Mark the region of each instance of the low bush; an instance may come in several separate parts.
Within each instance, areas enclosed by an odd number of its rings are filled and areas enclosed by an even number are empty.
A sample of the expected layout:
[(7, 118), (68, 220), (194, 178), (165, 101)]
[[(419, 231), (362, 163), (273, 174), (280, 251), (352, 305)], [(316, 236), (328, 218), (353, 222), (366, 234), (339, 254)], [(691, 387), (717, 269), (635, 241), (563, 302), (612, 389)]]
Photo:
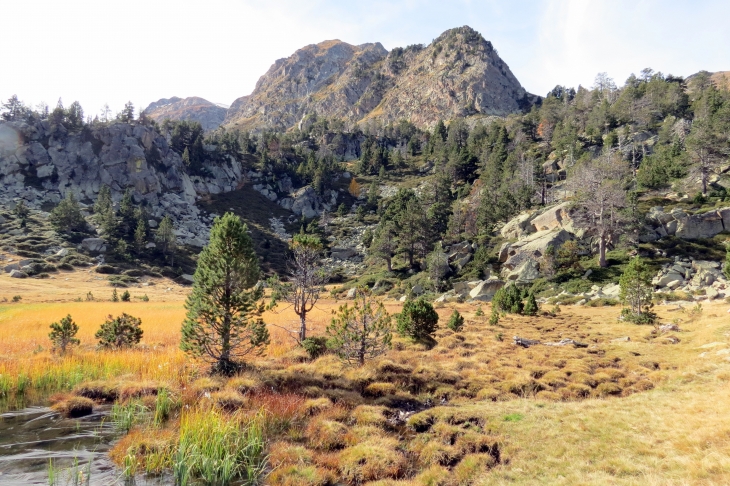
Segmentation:
[(139, 343), (143, 334), (141, 327), (141, 320), (125, 313), (115, 318), (113, 318), (110, 314), (95, 335), (95, 338), (99, 340), (99, 346), (103, 348), (112, 349), (119, 349), (133, 346)]
[(311, 337), (303, 340), (301, 344), (309, 356), (310, 360), (314, 360), (321, 356), (327, 352), (327, 338), (322, 336), (318, 336), (316, 337)]
[(98, 265), (95, 269), (95, 272), (101, 274), (116, 274), (118, 270), (114, 267), (110, 265), (104, 264), (100, 264), (102, 265)]

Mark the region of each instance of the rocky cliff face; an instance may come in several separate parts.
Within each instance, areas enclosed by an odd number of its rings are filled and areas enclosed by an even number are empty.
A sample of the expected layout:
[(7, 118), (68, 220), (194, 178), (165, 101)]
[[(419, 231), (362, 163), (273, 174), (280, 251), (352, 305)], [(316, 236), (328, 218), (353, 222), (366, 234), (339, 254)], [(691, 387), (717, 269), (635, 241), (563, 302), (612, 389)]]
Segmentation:
[(506, 115), (528, 107), (539, 98), (526, 92), (488, 41), (468, 26), (447, 31), (426, 47), (418, 45), (386, 51), (380, 43), (355, 46), (336, 40), (304, 47), (288, 58), (277, 60), (265, 75), (261, 77), (252, 93), (236, 100), (228, 111), (224, 125), (249, 130), (268, 128), (284, 130), (294, 127), (311, 115), (341, 118), (352, 123), (367, 121), (388, 122), (407, 119), (420, 127), (432, 127), (438, 120), (469, 116)]
[(0, 205), (13, 205), (22, 198), (30, 208), (40, 209), (48, 205), (57, 203), (70, 191), (83, 203), (89, 204), (96, 200), (100, 187), (105, 184), (111, 188), (113, 199), (118, 202), (126, 189), (132, 189), (135, 200), (146, 205), (152, 217), (159, 220), (165, 215), (171, 216), (175, 223), (181, 243), (202, 246), (207, 239), (210, 220), (201, 214), (195, 204), (197, 195), (233, 190), (244, 177), (241, 165), (236, 160), (209, 168), (211, 176), (191, 178), (185, 173), (180, 155), (171, 149), (165, 137), (152, 127), (137, 123), (124, 123), (116, 122), (87, 127), (77, 132), (70, 132), (63, 126), (43, 121), (32, 124), (0, 121)]
[(21, 198), (31, 208), (40, 210), (56, 204), (70, 191), (83, 204), (93, 204), (102, 185), (110, 186), (113, 200), (118, 202), (127, 189), (131, 189), (136, 202), (144, 204), (153, 219), (160, 220), (167, 214), (174, 220), (179, 242), (201, 248), (207, 240), (212, 217), (201, 213), (195, 202), (201, 197), (233, 191), (247, 180), (253, 183), (253, 189), (298, 216), (315, 217), (325, 210), (331, 212), (339, 202), (336, 190), (320, 197), (311, 187), (295, 188), (288, 177), (277, 180), (272, 176), (245, 170), (243, 162), (231, 157), (224, 163), (205, 163), (205, 176), (190, 176), (185, 172), (181, 156), (172, 150), (167, 139), (154, 127), (137, 122), (127, 123), (116, 122), (87, 126), (78, 131), (69, 131), (62, 125), (43, 121), (33, 123), (0, 121), (0, 206), (13, 207)]
[(169, 99), (164, 98), (150, 104), (144, 111), (150, 118), (158, 122), (168, 119), (176, 121), (187, 120), (200, 122), (204, 130), (213, 130), (219, 126), (225, 118), (227, 109), (210, 102), (202, 98), (196, 97), (183, 98), (173, 97)]

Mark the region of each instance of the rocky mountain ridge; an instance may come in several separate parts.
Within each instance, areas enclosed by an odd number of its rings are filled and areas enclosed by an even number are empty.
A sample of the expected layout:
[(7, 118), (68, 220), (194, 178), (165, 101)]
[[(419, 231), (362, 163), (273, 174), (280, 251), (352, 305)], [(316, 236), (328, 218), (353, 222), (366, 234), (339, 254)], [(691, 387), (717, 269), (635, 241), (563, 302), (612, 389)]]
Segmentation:
[(354, 46), (337, 39), (303, 47), (288, 58), (277, 60), (259, 80), (252, 94), (236, 99), (228, 111), (224, 125), (248, 130), (273, 129), (284, 130), (292, 128), (310, 116), (338, 117), (352, 123), (372, 121), (382, 123), (406, 119), (420, 127), (432, 127), (439, 119), (449, 120), (457, 117), (505, 115), (527, 108), (539, 98), (526, 92), (490, 43), (477, 32), (467, 26), (445, 31), (428, 46), (417, 45), (394, 49), (389, 52), (379, 43)]
[(145, 114), (150, 118), (160, 123), (167, 118), (174, 121), (181, 121), (186, 120), (199, 122), (206, 131), (212, 130), (218, 127), (224, 121), (227, 110), (225, 107), (215, 104), (199, 97), (191, 97), (185, 98), (173, 97), (168, 99), (164, 98), (150, 104), (144, 109)]

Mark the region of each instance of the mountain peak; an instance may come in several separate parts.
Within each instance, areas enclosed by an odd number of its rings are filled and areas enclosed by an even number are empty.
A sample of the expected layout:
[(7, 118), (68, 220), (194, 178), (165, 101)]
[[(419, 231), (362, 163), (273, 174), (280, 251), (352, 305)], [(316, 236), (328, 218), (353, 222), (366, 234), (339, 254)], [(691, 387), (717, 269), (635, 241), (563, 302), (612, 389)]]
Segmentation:
[(218, 127), (223, 121), (225, 117), (227, 109), (202, 98), (198, 97), (191, 97), (185, 98), (173, 97), (168, 99), (164, 98), (152, 103), (145, 108), (144, 112), (153, 120), (160, 122), (166, 119), (177, 120), (187, 120), (200, 122), (204, 130), (212, 130)]
[(224, 124), (249, 130), (274, 129), (286, 130), (296, 126), (301, 119), (310, 114), (340, 118), (352, 124), (372, 120), (388, 123), (404, 118), (421, 127), (430, 127), (440, 119), (449, 119), (464, 116), (502, 116), (525, 109), (538, 98), (526, 92), (487, 40), (478, 32), (467, 25), (445, 31), (427, 47), (415, 45), (388, 51), (379, 43), (368, 43), (355, 46), (337, 39), (325, 41), (303, 47), (287, 58), (277, 60), (259, 81), (251, 94), (238, 99), (231, 105)]

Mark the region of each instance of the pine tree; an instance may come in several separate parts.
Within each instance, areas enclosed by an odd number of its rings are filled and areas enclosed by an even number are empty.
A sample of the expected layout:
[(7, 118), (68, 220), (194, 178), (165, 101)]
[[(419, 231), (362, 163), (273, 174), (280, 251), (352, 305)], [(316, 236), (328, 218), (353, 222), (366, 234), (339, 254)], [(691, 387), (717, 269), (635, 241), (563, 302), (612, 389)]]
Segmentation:
[(458, 332), (462, 330), (464, 323), (464, 319), (458, 311), (459, 310), (454, 310), (448, 321), (447, 326), (449, 329), (455, 332)]
[(140, 253), (144, 249), (147, 239), (147, 234), (146, 227), (145, 223), (143, 219), (138, 219), (137, 228), (136, 226), (134, 237), (137, 252)]
[(723, 274), (724, 274), (726, 278), (730, 279), (730, 244), (727, 244), (726, 249), (725, 263), (723, 267)]
[(523, 312), (524, 315), (533, 316), (537, 315), (539, 308), (534, 295), (531, 291), (527, 297), (524, 307)]
[(318, 300), (327, 280), (327, 275), (320, 266), (319, 259), (324, 246), (317, 236), (305, 234), (298, 234), (293, 237), (292, 246), (292, 257), (289, 264), (291, 276), (288, 283), (282, 283), (276, 278), (270, 280), (273, 291), (271, 308), (275, 306), (278, 300), (283, 300), (291, 304), (295, 313), (301, 319), (296, 339), (300, 345), (308, 338), (307, 331), (307, 314), (311, 311)]
[(406, 336), (418, 341), (429, 341), (433, 339), (433, 335), (437, 329), (439, 317), (431, 304), (422, 298), (414, 301), (407, 301), (404, 305), (400, 314), (397, 315), (397, 327), (398, 331), (401, 335)]
[(155, 241), (162, 246), (163, 255), (167, 256), (169, 251), (171, 258), (171, 266), (174, 258), (174, 251), (176, 244), (176, 238), (171, 218), (166, 215), (161, 222), (155, 234)]
[(397, 239), (397, 231), (395, 225), (392, 221), (387, 221), (380, 225), (370, 246), (371, 255), (384, 259), (387, 265), (388, 272), (392, 271), (392, 259), (396, 252), (398, 246)]
[(18, 98), (17, 95), (13, 95), (8, 99), (7, 103), (3, 103), (2, 106), (3, 110), (0, 116), (3, 119), (9, 121), (14, 121), (19, 120), (22, 116), (26, 109)]
[(114, 319), (110, 314), (95, 335), (95, 338), (99, 340), (99, 345), (101, 348), (114, 349), (116, 350), (133, 346), (139, 343), (143, 334), (141, 327), (141, 319), (140, 319), (124, 313), (120, 316)]
[(116, 217), (114, 213), (110, 187), (106, 185), (102, 185), (100, 189), (93, 208), (96, 216), (96, 221), (100, 226), (103, 234), (108, 237), (113, 237), (117, 231)]
[(250, 353), (260, 353), (269, 342), (269, 333), (261, 317), (263, 310), (263, 287), (256, 285), (260, 275), (258, 261), (247, 226), (237, 216), (227, 212), (223, 217), (216, 218), (212, 228), (209, 242), (199, 255), (198, 264), (194, 277), (193, 289), (186, 302), (187, 315), (182, 327), (181, 350), (212, 364), (212, 372), (227, 375), (237, 372), (241, 368), (243, 358)]
[(190, 167), (191, 163), (190, 158), (190, 153), (188, 147), (185, 147), (185, 148), (182, 155), (182, 161), (184, 165), (186, 168)]
[(131, 189), (127, 188), (124, 193), (119, 205), (119, 209), (117, 213), (118, 219), (118, 229), (121, 237), (125, 239), (130, 239), (133, 237), (137, 224), (137, 219), (135, 216), (135, 207)]
[(378, 203), (379, 189), (377, 184), (374, 180), (369, 187), (367, 198), (367, 206), (372, 210), (377, 209)]
[(348, 363), (360, 366), (364, 365), (365, 361), (381, 355), (390, 349), (392, 337), (391, 330), (391, 318), (382, 303), (376, 302), (370, 298), (369, 292), (365, 289), (357, 289), (354, 305), (350, 307), (346, 304), (340, 307), (338, 312), (327, 329), (327, 334), (329, 338), (327, 345), (339, 358)]
[(53, 345), (54, 349), (58, 350), (61, 355), (65, 354), (68, 347), (74, 345), (79, 345), (80, 341), (75, 337), (78, 331), (78, 326), (72, 319), (70, 315), (65, 316), (60, 322), (55, 322), (50, 325), (51, 330), (49, 337)]
[(51, 211), (49, 219), (54, 228), (60, 233), (77, 232), (85, 231), (87, 227), (86, 221), (81, 212), (80, 207), (74, 196), (73, 192), (68, 191), (65, 198)]
[(23, 200), (20, 200), (17, 204), (13, 211), (15, 216), (20, 222), (21, 228), (25, 228), (27, 224), (27, 220), (30, 214), (30, 211)]
[(656, 314), (651, 311), (653, 305), (651, 301), (653, 290), (651, 282), (652, 275), (650, 270), (643, 260), (637, 256), (631, 260), (619, 280), (620, 289), (619, 300), (629, 307), (622, 310), (622, 317), (626, 320), (639, 324), (646, 324), (653, 323), (656, 318)]
[(125, 105), (123, 109), (117, 116), (118, 119), (123, 122), (130, 122), (134, 120), (134, 106), (132, 102), (128, 101)]

